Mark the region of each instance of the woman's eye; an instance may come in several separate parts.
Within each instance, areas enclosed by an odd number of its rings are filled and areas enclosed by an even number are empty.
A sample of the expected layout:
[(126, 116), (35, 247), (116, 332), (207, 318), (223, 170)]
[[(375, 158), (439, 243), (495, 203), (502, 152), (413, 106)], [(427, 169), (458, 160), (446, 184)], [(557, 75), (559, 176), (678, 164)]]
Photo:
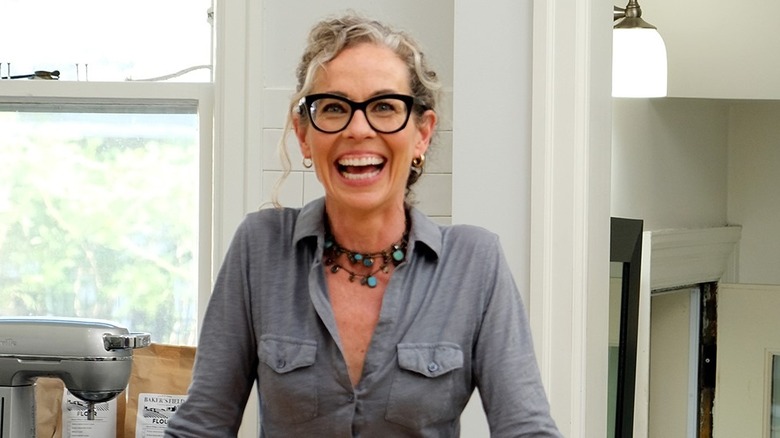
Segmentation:
[(349, 114), (350, 108), (348, 104), (337, 99), (329, 98), (322, 98), (315, 101), (312, 106), (312, 114), (318, 117), (326, 117), (324, 116), (334, 117)]
[(372, 109), (373, 112), (384, 113), (393, 113), (398, 112), (398, 107), (399, 105), (395, 102), (387, 100), (383, 100), (377, 102), (373, 104)]
[(349, 112), (348, 111), (344, 104), (339, 103), (327, 103), (322, 105), (319, 111), (323, 113), (334, 114), (341, 114)]

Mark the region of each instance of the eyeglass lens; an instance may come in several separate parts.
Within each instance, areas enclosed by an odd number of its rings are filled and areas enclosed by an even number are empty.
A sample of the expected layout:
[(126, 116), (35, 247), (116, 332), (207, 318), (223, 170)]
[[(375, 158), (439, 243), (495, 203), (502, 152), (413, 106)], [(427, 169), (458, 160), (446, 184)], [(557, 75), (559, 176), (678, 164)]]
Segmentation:
[(407, 123), (410, 113), (410, 107), (404, 100), (398, 97), (386, 96), (380, 96), (371, 99), (361, 104), (352, 102), (347, 99), (336, 96), (322, 96), (312, 101), (310, 105), (310, 115), (315, 128), (328, 133), (334, 133), (345, 129), (351, 120), (355, 109), (362, 109), (369, 124), (374, 130), (384, 133), (392, 133), (401, 130)]

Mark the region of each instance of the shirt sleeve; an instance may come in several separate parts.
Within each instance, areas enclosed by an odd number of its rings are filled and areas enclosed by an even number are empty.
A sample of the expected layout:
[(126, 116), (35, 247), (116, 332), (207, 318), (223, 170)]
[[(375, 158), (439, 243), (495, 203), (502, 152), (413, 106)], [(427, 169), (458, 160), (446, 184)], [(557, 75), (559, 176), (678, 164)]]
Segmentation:
[(475, 377), (493, 438), (524, 437), (557, 437), (561, 436), (550, 414), (548, 401), (542, 383), (534, 351), (527, 314), (496, 235), (493, 249), (487, 257), (486, 261), (493, 257), (492, 263), (485, 265), (495, 267), (493, 283), (488, 285), (488, 299), (475, 349)]
[(250, 295), (248, 277), (248, 228), (245, 221), (236, 232), (216, 281), (203, 322), (193, 372), (193, 378), (186, 400), (171, 419), (165, 434), (169, 438), (192, 438), (208, 436), (233, 437), (237, 435), (246, 402), (256, 377), (257, 356), (250, 312)]

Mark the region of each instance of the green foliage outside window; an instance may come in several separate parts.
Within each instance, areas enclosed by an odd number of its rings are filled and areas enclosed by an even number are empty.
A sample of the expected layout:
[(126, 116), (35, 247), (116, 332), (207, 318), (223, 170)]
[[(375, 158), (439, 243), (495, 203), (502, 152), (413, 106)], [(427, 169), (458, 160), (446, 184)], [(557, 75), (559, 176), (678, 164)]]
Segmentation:
[(150, 332), (155, 343), (195, 344), (197, 312), (198, 186), (198, 147), (197, 116), (193, 114), (76, 114), (0, 112), (0, 235), (0, 315), (66, 316), (107, 319), (123, 324), (130, 330)]

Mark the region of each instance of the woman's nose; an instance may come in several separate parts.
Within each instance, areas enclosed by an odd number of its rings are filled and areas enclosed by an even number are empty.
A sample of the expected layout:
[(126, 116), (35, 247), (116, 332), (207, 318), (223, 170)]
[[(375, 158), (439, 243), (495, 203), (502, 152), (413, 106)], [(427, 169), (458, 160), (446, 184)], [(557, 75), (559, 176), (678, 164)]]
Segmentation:
[(363, 109), (355, 111), (349, 123), (345, 129), (346, 134), (353, 137), (363, 137), (376, 135), (376, 133), (369, 123)]

